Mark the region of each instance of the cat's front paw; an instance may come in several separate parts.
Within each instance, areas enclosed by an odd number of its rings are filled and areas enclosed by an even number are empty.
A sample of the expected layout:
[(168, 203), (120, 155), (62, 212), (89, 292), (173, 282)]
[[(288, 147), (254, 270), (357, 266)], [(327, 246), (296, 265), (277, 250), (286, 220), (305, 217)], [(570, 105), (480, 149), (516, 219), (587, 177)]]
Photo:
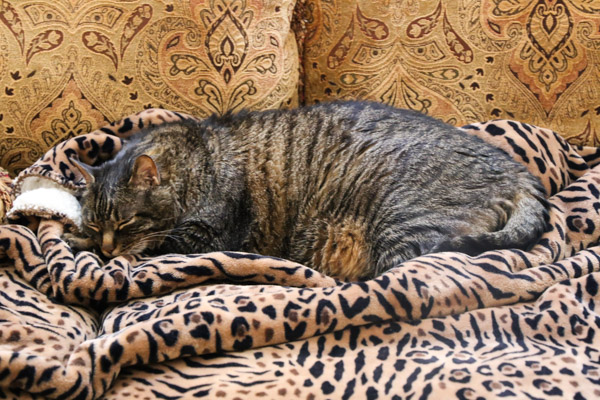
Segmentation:
[(72, 233), (63, 233), (62, 238), (72, 250), (76, 252), (81, 251), (88, 251), (94, 249), (94, 243), (92, 239), (87, 237), (78, 236)]

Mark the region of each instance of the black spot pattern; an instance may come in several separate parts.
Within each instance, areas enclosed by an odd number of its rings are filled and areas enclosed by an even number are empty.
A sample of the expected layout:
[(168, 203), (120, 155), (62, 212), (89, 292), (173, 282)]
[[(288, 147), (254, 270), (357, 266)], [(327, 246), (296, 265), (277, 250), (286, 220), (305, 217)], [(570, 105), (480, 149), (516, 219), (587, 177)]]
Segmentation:
[[(0, 226), (0, 256), (5, 263), (0, 271), (0, 305), (14, 318), (0, 326), (0, 340), (8, 351), (0, 354), (0, 397), (17, 398), (26, 392), (67, 399), (118, 399), (134, 392), (139, 398), (395, 398), (564, 398), (587, 399), (600, 397), (598, 355), (600, 257), (598, 249), (600, 198), (600, 153), (570, 146), (551, 131), (506, 120), (468, 126), (469, 132), (490, 141), (527, 164), (551, 194), (550, 228), (532, 251), (499, 250), (473, 258), (460, 254), (435, 254), (414, 259), (372, 281), (344, 284), (286, 260), (231, 252), (189, 256), (168, 255), (153, 259), (119, 258), (104, 264), (89, 252), (73, 255), (61, 238), (65, 218), (53, 216), (41, 221), (36, 234), (24, 225)], [(73, 189), (79, 184), (68, 161), (76, 155), (90, 165), (120, 148), (120, 139), (139, 127), (186, 116), (150, 109), (114, 126), (66, 142), (37, 162), (27, 173), (48, 177)], [(206, 285), (210, 279), (230, 282)], [(20, 214), (15, 220), (27, 222)]]

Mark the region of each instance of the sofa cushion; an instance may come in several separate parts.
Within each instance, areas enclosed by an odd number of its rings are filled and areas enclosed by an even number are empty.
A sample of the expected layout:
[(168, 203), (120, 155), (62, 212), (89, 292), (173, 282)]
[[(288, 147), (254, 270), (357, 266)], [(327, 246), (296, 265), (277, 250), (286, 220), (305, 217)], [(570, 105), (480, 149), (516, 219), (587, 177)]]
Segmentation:
[(0, 4), (0, 70), (2, 78), (0, 89), (0, 165), (13, 175), (34, 162), (49, 148), (70, 137), (88, 132), (131, 113), (151, 107), (160, 107), (201, 116), (244, 108), (263, 109), (297, 105), (298, 61), (296, 41), (289, 27), (296, 0), (286, 0), (274, 2), (242, 1), (226, 5), (219, 1), (192, 0), (184, 2), (143, 1), (133, 0), (122, 2), (75, 1), (63, 2), (42, 0), (34, 2), (4, 1)]
[(306, 0), (302, 4), (303, 37), (304, 97), (308, 103), (337, 98), (367, 98), (426, 113), (456, 125), (499, 118), (514, 119), (554, 129), (562, 134), (573, 143), (598, 146), (600, 142), (600, 37), (597, 33), (600, 25), (599, 7), (585, 2), (547, 1), (464, 1), (434, 0), (391, 2), (385, 0), (332, 2), (320, 0)]
[(13, 193), (11, 184), (11, 180), (8, 173), (0, 167), (0, 224), (6, 222), (6, 213), (10, 208), (12, 204), (13, 197)]

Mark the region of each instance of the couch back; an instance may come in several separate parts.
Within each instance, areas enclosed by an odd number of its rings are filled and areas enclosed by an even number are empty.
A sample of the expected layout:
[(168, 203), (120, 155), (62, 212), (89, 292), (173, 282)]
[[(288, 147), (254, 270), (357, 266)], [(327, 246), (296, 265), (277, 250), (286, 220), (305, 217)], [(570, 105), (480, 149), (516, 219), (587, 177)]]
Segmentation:
[(0, 2), (0, 165), (13, 176), (58, 142), (85, 133), (147, 107), (160, 107), (202, 116), (231, 110), (288, 107), (340, 98), (370, 99), (417, 110), (456, 125), (498, 118), (508, 118), (552, 128), (575, 144), (597, 145), (600, 138), (600, 6), (595, 3), (560, 0), (518, 1), (490, 0), (359, 1), (291, 0), (215, 0), (139, 1), (40, 0)]
[(295, 36), (289, 29), (296, 1), (223, 1), (219, 0), (143, 1), (38, 0), (34, 1), (2, 1), (0, 5), (0, 110), (1, 114), (0, 165), (13, 174), (30, 165), (48, 149), (64, 139), (85, 133), (130, 114), (151, 107), (165, 108), (201, 116), (244, 108), (261, 109), (298, 105), (299, 62)]
[(492, 119), (514, 119), (554, 129), (574, 143), (598, 146), (600, 136), (600, 2), (549, 0), (527, 1), (484, 0), (364, 1), (337, 1), (308, 0), (304, 8), (305, 29), (303, 59), (306, 102), (312, 102), (341, 97), (368, 98), (427, 113), (456, 125)]

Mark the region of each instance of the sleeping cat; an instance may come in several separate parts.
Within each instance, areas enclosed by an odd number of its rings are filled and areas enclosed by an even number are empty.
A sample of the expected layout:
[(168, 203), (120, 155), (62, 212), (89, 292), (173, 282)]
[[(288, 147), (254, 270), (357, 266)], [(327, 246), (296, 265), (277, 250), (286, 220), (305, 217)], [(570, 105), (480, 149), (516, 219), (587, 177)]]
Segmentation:
[(545, 229), (547, 218), (546, 195), (540, 182), (503, 151), (440, 121), (418, 113), (369, 102), (338, 102), (288, 110), (280, 110), (213, 116), (201, 122), (193, 121), (175, 122), (148, 128), (130, 138), (115, 158), (97, 167), (78, 165), (88, 184), (81, 198), (83, 233), (106, 258), (128, 254), (200, 253), (224, 250), (236, 250), (287, 258), (332, 275), (353, 280), (370, 278), (421, 254), (452, 250), (474, 255), (490, 249), (530, 247)]

